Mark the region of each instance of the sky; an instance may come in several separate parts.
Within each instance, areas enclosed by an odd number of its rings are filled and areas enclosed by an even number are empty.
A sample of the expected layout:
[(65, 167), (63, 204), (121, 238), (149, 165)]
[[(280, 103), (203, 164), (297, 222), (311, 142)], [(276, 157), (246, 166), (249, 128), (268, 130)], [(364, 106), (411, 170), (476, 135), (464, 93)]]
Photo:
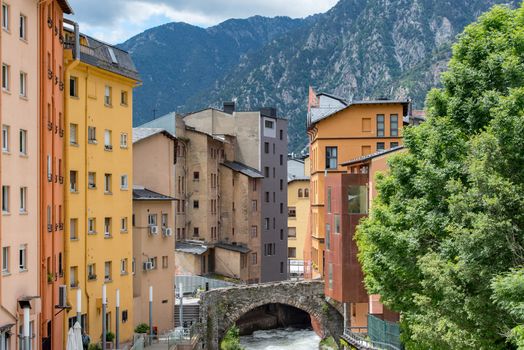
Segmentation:
[(80, 31), (112, 44), (120, 43), (145, 30), (159, 25), (171, 22), (184, 22), (203, 27), (213, 26), (229, 18), (245, 18), (256, 15), (271, 16), (287, 16), (295, 18), (304, 17), (314, 14), (325, 12), (335, 5), (338, 0), (68, 0), (76, 15), (68, 17), (80, 23)]

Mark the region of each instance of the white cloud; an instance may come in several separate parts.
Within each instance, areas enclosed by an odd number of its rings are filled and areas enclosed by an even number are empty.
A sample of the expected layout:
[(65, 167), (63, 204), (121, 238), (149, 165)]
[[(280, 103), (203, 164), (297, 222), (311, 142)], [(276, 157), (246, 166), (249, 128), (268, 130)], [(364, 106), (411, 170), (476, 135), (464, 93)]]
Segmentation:
[(337, 0), (70, 0), (75, 13), (72, 18), (80, 23), (82, 31), (110, 43), (119, 43), (149, 28), (169, 22), (183, 22), (204, 27), (212, 26), (230, 18), (245, 18), (253, 15), (303, 17), (317, 13), (324, 12), (336, 4)]

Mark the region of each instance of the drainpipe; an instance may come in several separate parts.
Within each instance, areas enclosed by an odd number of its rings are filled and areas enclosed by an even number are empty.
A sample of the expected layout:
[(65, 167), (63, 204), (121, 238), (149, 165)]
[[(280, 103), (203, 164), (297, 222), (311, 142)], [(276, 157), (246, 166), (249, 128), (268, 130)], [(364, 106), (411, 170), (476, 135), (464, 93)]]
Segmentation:
[(22, 333), (23, 338), (22, 343), (23, 343), (23, 347), (25, 350), (29, 350), (30, 348), (30, 306), (28, 305), (23, 308), (23, 335)]

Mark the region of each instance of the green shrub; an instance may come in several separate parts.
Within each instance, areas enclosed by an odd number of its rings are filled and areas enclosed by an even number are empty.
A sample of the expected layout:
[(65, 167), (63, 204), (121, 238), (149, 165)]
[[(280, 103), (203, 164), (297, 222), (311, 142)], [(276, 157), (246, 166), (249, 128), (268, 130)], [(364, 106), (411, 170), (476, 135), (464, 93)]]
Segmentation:
[(137, 325), (134, 331), (136, 332), (134, 333), (145, 334), (149, 332), (149, 327), (146, 323), (142, 323), (138, 325)]

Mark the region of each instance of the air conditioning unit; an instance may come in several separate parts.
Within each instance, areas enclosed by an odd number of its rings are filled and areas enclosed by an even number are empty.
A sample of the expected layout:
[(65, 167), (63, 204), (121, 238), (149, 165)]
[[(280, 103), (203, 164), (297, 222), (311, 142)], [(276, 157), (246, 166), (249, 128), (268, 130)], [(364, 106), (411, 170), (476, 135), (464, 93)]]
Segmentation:
[(59, 288), (58, 303), (57, 307), (60, 308), (67, 308), (67, 286), (65, 285), (60, 285)]
[(153, 266), (152, 262), (150, 261), (148, 261), (143, 263), (143, 268), (145, 271), (152, 270)]
[(153, 225), (149, 226), (149, 233), (152, 235), (157, 235), (158, 233), (158, 226), (154, 226)]
[(169, 237), (172, 236), (173, 233), (171, 228), (165, 227), (163, 229), (162, 227), (163, 234), (165, 237)]

